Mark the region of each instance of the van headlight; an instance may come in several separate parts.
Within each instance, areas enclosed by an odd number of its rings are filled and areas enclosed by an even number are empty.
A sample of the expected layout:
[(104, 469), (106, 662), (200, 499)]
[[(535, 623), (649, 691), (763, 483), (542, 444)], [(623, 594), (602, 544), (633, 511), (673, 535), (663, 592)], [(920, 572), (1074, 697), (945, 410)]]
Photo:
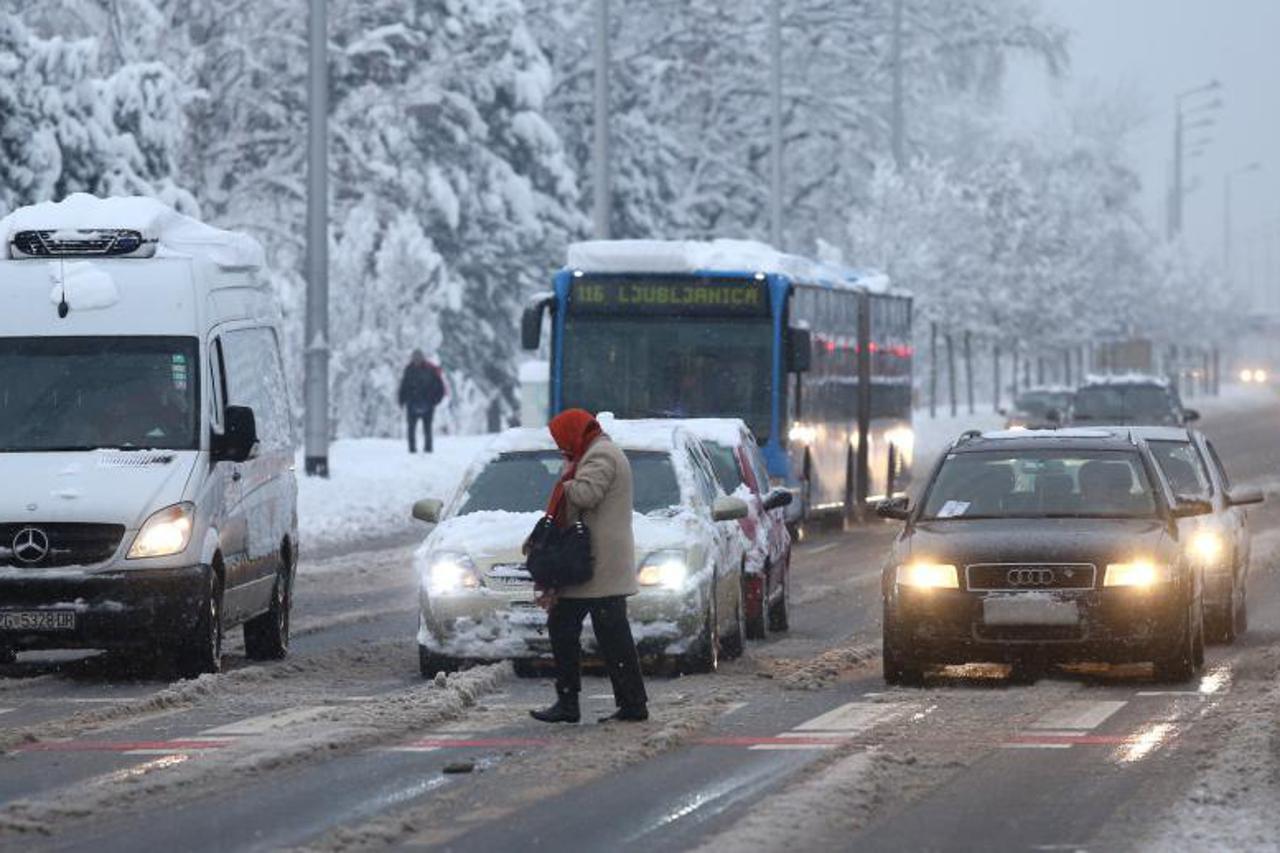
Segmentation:
[(1107, 565), (1104, 581), (1104, 587), (1148, 587), (1171, 580), (1170, 567), (1145, 559), (1137, 559), (1126, 563), (1111, 563)]
[(127, 555), (127, 559), (138, 559), (171, 556), (185, 551), (191, 539), (194, 517), (194, 503), (181, 503), (160, 510), (152, 514), (141, 527)]
[(955, 565), (951, 564), (920, 562), (914, 562), (899, 566), (896, 572), (896, 582), (900, 585), (921, 588), (934, 588), (959, 589), (958, 573)]
[(652, 552), (642, 562), (637, 577), (638, 585), (676, 590), (683, 588), (689, 574), (685, 551), (676, 549), (669, 549)]
[(480, 587), (480, 579), (474, 563), (466, 553), (442, 551), (429, 555), (422, 576), (422, 582), (429, 594), (449, 594)]

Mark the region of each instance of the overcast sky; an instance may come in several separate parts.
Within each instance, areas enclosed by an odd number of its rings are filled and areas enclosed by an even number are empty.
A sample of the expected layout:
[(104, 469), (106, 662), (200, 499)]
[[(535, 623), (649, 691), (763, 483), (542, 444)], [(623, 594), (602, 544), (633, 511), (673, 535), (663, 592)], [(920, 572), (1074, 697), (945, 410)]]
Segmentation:
[(1185, 202), (1185, 229), (1193, 245), (1200, 251), (1222, 255), (1223, 181), (1226, 171), (1260, 160), (1264, 171), (1233, 180), (1235, 237), (1232, 254), (1242, 278), (1250, 274), (1259, 279), (1266, 255), (1262, 233), (1269, 233), (1278, 253), (1273, 263), (1280, 268), (1280, 134), (1280, 0), (1042, 0), (1047, 12), (1073, 31), (1070, 78), (1058, 87), (1048, 84), (1041, 73), (1020, 69), (1010, 87), (1011, 108), (1018, 122), (1038, 123), (1060, 104), (1057, 98), (1073, 98), (1086, 91), (1106, 93), (1125, 87), (1137, 93), (1146, 107), (1147, 123), (1132, 139), (1133, 155), (1143, 177), (1149, 221), (1163, 231), (1168, 177), (1172, 161), (1173, 95), (1214, 79), (1222, 81), (1225, 103), (1206, 156), (1188, 163), (1187, 175), (1200, 178), (1200, 186)]

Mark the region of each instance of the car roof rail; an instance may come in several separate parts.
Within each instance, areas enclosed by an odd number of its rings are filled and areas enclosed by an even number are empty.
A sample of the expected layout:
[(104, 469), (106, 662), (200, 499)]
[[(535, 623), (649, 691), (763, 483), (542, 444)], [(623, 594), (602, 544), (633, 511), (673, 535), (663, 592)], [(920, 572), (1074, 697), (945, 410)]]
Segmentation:
[(977, 429), (970, 429), (964, 431), (953, 443), (953, 447), (965, 443), (974, 439), (982, 437), (984, 431)]

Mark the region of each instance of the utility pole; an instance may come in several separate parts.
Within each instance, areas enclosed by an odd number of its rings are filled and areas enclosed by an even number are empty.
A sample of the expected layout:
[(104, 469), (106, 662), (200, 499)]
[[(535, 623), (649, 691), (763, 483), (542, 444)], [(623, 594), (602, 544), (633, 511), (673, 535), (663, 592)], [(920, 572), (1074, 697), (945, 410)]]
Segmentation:
[(782, 196), (783, 190), (782, 67), (781, 18), (781, 0), (771, 0), (769, 26), (771, 112), (770, 199), (770, 243), (776, 249), (783, 250)]
[(329, 355), (328, 208), (327, 144), (329, 104), (329, 79), (327, 49), (327, 0), (311, 0), (309, 21), (308, 186), (306, 226), (307, 260), (307, 294), (306, 303), (304, 383), (305, 411), (304, 445), (305, 473), (310, 476), (329, 477), (328, 445), (329, 439)]
[(892, 152), (896, 168), (900, 171), (904, 168), (905, 162), (903, 70), (903, 28), (904, 0), (894, 0), (892, 48), (892, 113), (891, 120), (892, 142)]
[(608, 239), (610, 231), (611, 207), (611, 184), (609, 118), (609, 41), (610, 19), (609, 0), (597, 0), (596, 28), (594, 50), (594, 72), (593, 183), (593, 232), (596, 239)]
[[(1188, 129), (1211, 127), (1214, 123), (1212, 117), (1204, 117), (1188, 124), (1185, 117), (1190, 114), (1209, 112), (1220, 109), (1224, 102), (1219, 98), (1188, 110), (1183, 107), (1187, 99), (1220, 89), (1222, 84), (1214, 79), (1206, 84), (1175, 94), (1175, 107), (1173, 175), (1169, 202), (1167, 237), (1171, 240), (1180, 235), (1183, 227), (1183, 211), (1186, 192), (1184, 176), (1184, 168), (1186, 157), (1185, 134)], [(1202, 149), (1192, 152), (1192, 157), (1202, 153)]]

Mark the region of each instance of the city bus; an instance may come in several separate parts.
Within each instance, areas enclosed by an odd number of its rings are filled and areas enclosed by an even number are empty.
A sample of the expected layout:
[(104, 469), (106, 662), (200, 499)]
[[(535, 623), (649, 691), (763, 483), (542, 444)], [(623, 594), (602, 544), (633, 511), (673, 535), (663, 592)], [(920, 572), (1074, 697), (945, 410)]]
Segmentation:
[(626, 418), (737, 417), (746, 422), (762, 449), (772, 484), (789, 486), (796, 496), (789, 519), (796, 522), (823, 512), (855, 515), (870, 502), (906, 491), (914, 445), (912, 426), (912, 299), (908, 293), (892, 288), (886, 276), (807, 260), (746, 241), (719, 240), (711, 242), (641, 241), (595, 241), (571, 245), (567, 265), (554, 276), (553, 291), (535, 296), (522, 317), (522, 344), (526, 350), (540, 350), (545, 317), (550, 318), (550, 413), (578, 407)]

